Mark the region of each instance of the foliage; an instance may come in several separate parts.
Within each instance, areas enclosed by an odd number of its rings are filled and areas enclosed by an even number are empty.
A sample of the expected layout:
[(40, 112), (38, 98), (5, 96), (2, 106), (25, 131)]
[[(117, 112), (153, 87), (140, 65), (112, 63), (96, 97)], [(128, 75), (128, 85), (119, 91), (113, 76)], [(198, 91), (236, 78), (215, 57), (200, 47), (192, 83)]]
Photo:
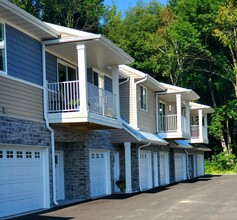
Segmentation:
[(126, 185), (125, 180), (117, 180), (115, 184), (116, 184), (119, 189), (123, 192), (126, 190)]
[(44, 21), (72, 28), (79, 29), (92, 32), (98, 32), (99, 22), (104, 10), (103, 0), (11, 0), (12, 2), (28, 12), (43, 20)]
[(40, 18), (42, 8), (44, 3), (43, 4), (43, 0), (10, 0), (11, 2), (15, 4), (19, 7), (33, 15), (38, 18)]
[(233, 154), (228, 154), (224, 152), (220, 152), (222, 153), (216, 155), (212, 155), (211, 159), (206, 160), (205, 163), (205, 172), (214, 174), (217, 173), (225, 173), (236, 172), (237, 164), (236, 156)]

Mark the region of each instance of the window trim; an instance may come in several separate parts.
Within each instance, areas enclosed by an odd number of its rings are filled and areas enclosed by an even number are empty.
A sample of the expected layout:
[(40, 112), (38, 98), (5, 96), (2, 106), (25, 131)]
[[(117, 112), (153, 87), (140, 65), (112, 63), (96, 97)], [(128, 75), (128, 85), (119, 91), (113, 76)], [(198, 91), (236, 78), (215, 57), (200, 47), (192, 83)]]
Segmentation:
[(0, 73), (7, 74), (7, 68), (8, 70), (7, 65), (7, 45), (6, 30), (6, 24), (1, 18), (0, 20), (0, 24), (4, 25), (3, 26), (4, 32), (4, 57), (5, 67), (5, 71), (1, 70), (0, 69)]
[(59, 71), (58, 67), (58, 63), (59, 64), (63, 65), (67, 67), (67, 82), (68, 80), (68, 67), (73, 68), (71, 69), (75, 69), (76, 75), (76, 80), (80, 80), (78, 78), (78, 72), (77, 67), (61, 59), (57, 58), (57, 82), (59, 82), (59, 74), (58, 69)]
[[(142, 85), (141, 84), (139, 88), (140, 96), (140, 109), (146, 112), (148, 112), (148, 91), (147, 87), (146, 87)], [(145, 98), (146, 96), (145, 103), (146, 108), (144, 110), (144, 100), (143, 103), (143, 107), (142, 105), (142, 101), (144, 98), (143, 94), (141, 97), (141, 88), (143, 88), (143, 92), (145, 89), (146, 93), (146, 94)]]

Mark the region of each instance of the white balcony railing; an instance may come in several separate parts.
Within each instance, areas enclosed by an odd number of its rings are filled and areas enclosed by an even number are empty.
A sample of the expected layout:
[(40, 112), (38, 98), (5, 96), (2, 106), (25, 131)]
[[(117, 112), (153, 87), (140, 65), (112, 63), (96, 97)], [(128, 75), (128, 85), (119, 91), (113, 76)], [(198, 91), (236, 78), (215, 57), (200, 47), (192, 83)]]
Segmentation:
[[(200, 132), (199, 125), (191, 125), (191, 138), (194, 139), (199, 139), (200, 137)], [(206, 126), (202, 126), (202, 132), (201, 136), (202, 134), (201, 138), (206, 139), (207, 139), (208, 135), (207, 134), (207, 128)]]
[[(171, 115), (167, 115), (159, 116), (159, 132), (166, 133), (173, 132), (177, 132), (178, 126), (177, 118), (177, 114), (173, 114)], [(183, 116), (181, 116), (181, 130), (184, 132), (188, 132), (188, 123), (189, 123), (187, 118)]]
[[(80, 86), (79, 81), (65, 81), (67, 82), (62, 82), (48, 83), (48, 113), (57, 113), (76, 112), (80, 112), (80, 95), (79, 88)], [(88, 108), (89, 112), (91, 112), (107, 117), (116, 118), (116, 96), (112, 93), (108, 91), (102, 89), (89, 83), (88, 84)]]
[(159, 116), (159, 132), (167, 133), (168, 132), (176, 132), (177, 130), (177, 114), (172, 114), (174, 115), (167, 115)]

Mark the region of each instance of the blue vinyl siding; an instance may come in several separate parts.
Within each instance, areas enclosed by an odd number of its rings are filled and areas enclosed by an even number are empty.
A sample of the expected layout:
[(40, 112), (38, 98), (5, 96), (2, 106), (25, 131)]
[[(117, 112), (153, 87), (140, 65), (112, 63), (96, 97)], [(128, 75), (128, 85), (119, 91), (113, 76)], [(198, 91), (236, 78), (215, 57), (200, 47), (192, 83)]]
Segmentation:
[(56, 82), (57, 82), (57, 57), (49, 53), (46, 53), (46, 76), (48, 77), (46, 77), (49, 83)]
[(6, 25), (6, 32), (7, 54), (7, 67), (8, 75), (33, 83), (40, 85), (43, 85), (42, 64), (42, 49), (41, 42), (40, 42), (21, 32), (15, 29), (8, 25)]
[(112, 86), (112, 79), (106, 76), (104, 76), (104, 84), (105, 90), (110, 91), (108, 92), (113, 92), (112, 89), (113, 91)]

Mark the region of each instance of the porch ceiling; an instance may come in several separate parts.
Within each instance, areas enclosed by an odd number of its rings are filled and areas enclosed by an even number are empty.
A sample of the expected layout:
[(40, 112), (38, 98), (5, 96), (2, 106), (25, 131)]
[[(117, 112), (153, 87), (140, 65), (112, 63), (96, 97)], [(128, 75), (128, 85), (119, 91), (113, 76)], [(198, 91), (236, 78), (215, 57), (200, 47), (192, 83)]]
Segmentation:
[(121, 53), (117, 51), (112, 48), (107, 44), (99, 39), (92, 39), (92, 40), (73, 42), (68, 42), (56, 44), (48, 45), (46, 45), (46, 49), (49, 51), (66, 60), (77, 66), (77, 61), (78, 59), (77, 54), (77, 50), (76, 48), (77, 44), (85, 44), (86, 46), (87, 62), (87, 66), (88, 68), (99, 67), (116, 65), (132, 63), (133, 59), (123, 52)]
[(171, 102), (176, 102), (176, 94), (181, 94), (181, 100), (184, 101), (190, 101), (198, 99), (192, 94), (193, 93), (187, 92), (183, 93), (179, 92), (175, 93), (165, 94), (159, 94), (160, 97), (163, 101), (173, 103)]

